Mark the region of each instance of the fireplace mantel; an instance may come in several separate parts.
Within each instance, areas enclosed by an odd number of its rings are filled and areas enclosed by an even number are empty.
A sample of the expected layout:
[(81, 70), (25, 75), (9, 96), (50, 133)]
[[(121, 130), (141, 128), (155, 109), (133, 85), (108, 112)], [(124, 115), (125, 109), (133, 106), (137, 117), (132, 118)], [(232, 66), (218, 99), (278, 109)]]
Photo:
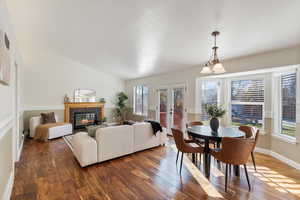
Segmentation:
[(98, 102), (66, 102), (64, 103), (65, 107), (64, 114), (64, 118), (65, 122), (70, 122), (70, 109), (75, 108), (100, 108), (101, 112), (99, 112), (99, 119), (102, 119), (104, 116), (104, 104), (106, 103)]

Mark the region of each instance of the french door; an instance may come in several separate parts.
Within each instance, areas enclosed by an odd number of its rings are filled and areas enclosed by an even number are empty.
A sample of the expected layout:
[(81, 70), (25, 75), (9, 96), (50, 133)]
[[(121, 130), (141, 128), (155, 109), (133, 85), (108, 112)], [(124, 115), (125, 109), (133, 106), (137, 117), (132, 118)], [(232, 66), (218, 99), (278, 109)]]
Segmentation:
[(185, 101), (184, 103), (185, 95), (185, 87), (184, 85), (182, 86), (178, 86), (163, 88), (157, 90), (158, 95), (157, 114), (157, 121), (159, 121), (163, 127), (167, 128), (169, 134), (170, 132), (171, 134), (171, 128), (173, 127), (178, 128), (182, 130), (186, 127), (184, 126), (186, 117)]

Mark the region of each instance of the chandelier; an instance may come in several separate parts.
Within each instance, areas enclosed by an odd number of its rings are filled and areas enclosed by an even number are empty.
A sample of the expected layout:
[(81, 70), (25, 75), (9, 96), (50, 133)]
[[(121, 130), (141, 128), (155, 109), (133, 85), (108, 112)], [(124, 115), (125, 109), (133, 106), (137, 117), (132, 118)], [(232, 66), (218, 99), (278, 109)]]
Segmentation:
[(218, 46), (217, 48), (216, 41), (216, 37), (221, 34), (219, 33), (221, 32), (215, 31), (210, 34), (214, 37), (214, 46), (212, 48), (212, 56), (208, 62), (204, 65), (200, 73), (205, 74), (215, 73), (216, 74), (225, 73), (226, 71), (223, 66), (218, 57), (217, 52)]

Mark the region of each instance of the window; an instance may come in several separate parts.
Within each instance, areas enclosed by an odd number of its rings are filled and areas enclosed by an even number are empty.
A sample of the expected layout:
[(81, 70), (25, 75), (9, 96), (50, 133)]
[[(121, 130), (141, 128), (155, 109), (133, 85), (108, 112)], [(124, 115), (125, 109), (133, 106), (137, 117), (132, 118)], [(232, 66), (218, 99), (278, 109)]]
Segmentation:
[(134, 104), (133, 106), (134, 110), (134, 114), (140, 115), (147, 116), (148, 112), (148, 88), (146, 86), (140, 85), (134, 87)]
[(281, 112), (280, 121), (280, 132), (285, 135), (295, 137), (296, 125), (296, 74), (295, 72), (293, 73), (289, 73), (281, 75), (280, 80), (280, 108)]
[(231, 120), (232, 124), (237, 126), (244, 125), (257, 126), (255, 127), (261, 128), (263, 127), (264, 99), (264, 79), (255, 79), (253, 80), (235, 80), (231, 81)]
[(203, 80), (201, 86), (201, 120), (203, 121), (207, 121), (209, 120), (209, 116), (207, 114), (205, 110), (205, 107), (208, 105), (217, 105), (219, 100), (219, 93), (220, 83), (219, 81), (209, 80)]

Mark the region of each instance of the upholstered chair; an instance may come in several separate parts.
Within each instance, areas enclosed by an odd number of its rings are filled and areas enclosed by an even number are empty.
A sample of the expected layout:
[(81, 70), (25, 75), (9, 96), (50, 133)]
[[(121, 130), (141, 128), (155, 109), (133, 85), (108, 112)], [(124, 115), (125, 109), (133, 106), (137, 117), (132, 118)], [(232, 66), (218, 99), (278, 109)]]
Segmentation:
[(255, 137), (253, 134), (253, 128), (249, 126), (240, 126), (239, 129), (240, 130), (244, 132), (245, 134), (245, 138), (252, 138), (253, 140), (253, 137), (255, 141), (252, 152), (251, 151), (251, 155), (253, 163), (253, 165), (256, 172), (256, 166), (254, 154), (254, 150), (256, 146), (258, 140), (259, 134), (259, 129), (256, 129)]
[(181, 158), (180, 170), (180, 174), (181, 174), (183, 158), (184, 153), (191, 153), (195, 154), (200, 153), (200, 154), (204, 152), (204, 148), (198, 142), (194, 140), (185, 140), (182, 131), (178, 129), (172, 128), (172, 132), (175, 142), (176, 146), (178, 150), (177, 154), (176, 163), (177, 163), (179, 155), (179, 151), (180, 152), (182, 153)]
[(243, 165), (244, 167), (245, 172), (248, 184), (249, 192), (251, 189), (246, 164), (251, 153), (252, 152), (255, 141), (253, 139), (235, 138), (224, 137), (222, 140), (222, 149), (211, 150), (210, 154), (216, 159), (226, 164), (225, 175), (225, 190), (227, 193), (228, 167), (230, 165)]

